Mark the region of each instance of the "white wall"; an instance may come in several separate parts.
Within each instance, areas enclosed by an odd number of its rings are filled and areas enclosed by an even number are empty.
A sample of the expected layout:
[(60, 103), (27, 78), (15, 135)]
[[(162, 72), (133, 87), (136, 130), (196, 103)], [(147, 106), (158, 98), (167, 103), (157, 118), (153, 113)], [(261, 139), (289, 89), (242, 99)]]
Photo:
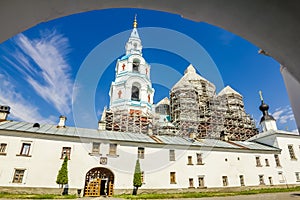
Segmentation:
[[(145, 174), (145, 184), (141, 187), (145, 189), (156, 188), (189, 188), (189, 178), (193, 178), (195, 187), (198, 187), (198, 176), (204, 176), (205, 186), (209, 188), (214, 187), (223, 187), (222, 180), (222, 176), (228, 176), (228, 186), (240, 186), (239, 175), (244, 175), (245, 186), (255, 186), (259, 185), (259, 175), (264, 175), (265, 184), (269, 185), (268, 177), (272, 177), (274, 184), (287, 184), (279, 182), (278, 171), (282, 171), (289, 184), (296, 184), (295, 172), (300, 172), (300, 165), (299, 161), (300, 157), (300, 140), (280, 137), (278, 141), (279, 146), (283, 148), (280, 158), (282, 168), (277, 168), (275, 163), (274, 152), (264, 153), (249, 150), (245, 152), (234, 152), (226, 150), (211, 150), (197, 149), (189, 150), (170, 145), (160, 148), (150, 147), (148, 143), (145, 149), (145, 158), (140, 160), (142, 170)], [(23, 137), (8, 136), (0, 135), (0, 139), (1, 143), (7, 143), (7, 155), (0, 155), (0, 186), (11, 186), (42, 187), (57, 188), (58, 186), (55, 182), (58, 171), (63, 161), (61, 158), (62, 147), (71, 147), (71, 158), (68, 163), (69, 175), (69, 187), (74, 188), (84, 188), (86, 172), (95, 167), (105, 167), (111, 170), (115, 176), (115, 189), (131, 189), (134, 169), (137, 158), (137, 152), (138, 146), (143, 147), (143, 144), (134, 143), (130, 147), (119, 143), (116, 157), (107, 156), (109, 149), (109, 141), (94, 141), (101, 142), (100, 150), (101, 156), (109, 158), (107, 165), (100, 165), (99, 160), (100, 156), (93, 156), (89, 155), (92, 148), (92, 141), (63, 141)], [(12, 183), (13, 176), (15, 168), (27, 169), (22, 184)], [(21, 151), (21, 145), (23, 141), (32, 142), (30, 153), (31, 157), (16, 156)], [(298, 159), (297, 161), (291, 161), (288, 153), (287, 144), (295, 144), (295, 153)], [(196, 154), (202, 152), (204, 165), (197, 165)], [(169, 161), (169, 149), (175, 149), (176, 161)], [(170, 172), (176, 172), (176, 184), (170, 184)], [(255, 157), (260, 156), (262, 167), (257, 167)], [(193, 165), (187, 165), (188, 161), (188, 156), (192, 156), (193, 161)], [(265, 159), (268, 159), (270, 166), (266, 166)]]
[[(278, 169), (278, 171), (282, 171), (284, 175), (284, 177), (287, 181), (289, 183), (295, 184), (300, 183), (296, 181), (295, 171), (296, 172), (300, 172), (300, 138), (279, 137), (278, 137), (277, 136), (278, 145), (280, 149), (282, 149), (281, 155), (279, 155), (282, 167), (282, 169)], [(289, 150), (288, 149), (288, 145), (293, 145), (294, 152), (296, 157), (296, 160), (290, 158)]]

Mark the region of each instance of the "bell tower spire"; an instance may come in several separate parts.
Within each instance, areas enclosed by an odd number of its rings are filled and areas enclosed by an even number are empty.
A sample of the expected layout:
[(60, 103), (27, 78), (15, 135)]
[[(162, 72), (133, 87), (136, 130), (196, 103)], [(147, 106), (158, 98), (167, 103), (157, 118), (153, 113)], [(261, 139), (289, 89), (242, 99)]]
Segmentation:
[(127, 55), (138, 55), (142, 56), (142, 43), (138, 33), (137, 26), (138, 25), (137, 20), (137, 15), (135, 15), (133, 23), (133, 28), (130, 36), (125, 46), (126, 54)]

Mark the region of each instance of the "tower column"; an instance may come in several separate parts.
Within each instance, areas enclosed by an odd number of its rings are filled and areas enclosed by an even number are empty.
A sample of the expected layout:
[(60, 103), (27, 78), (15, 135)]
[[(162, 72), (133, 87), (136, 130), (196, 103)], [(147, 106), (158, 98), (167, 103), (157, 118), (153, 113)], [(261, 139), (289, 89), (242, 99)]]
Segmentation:
[(152, 118), (152, 109), (154, 89), (150, 79), (150, 65), (145, 60), (142, 55), (142, 43), (137, 30), (137, 20), (135, 15), (133, 24), (133, 28), (129, 38), (125, 46), (125, 55), (117, 60), (115, 72), (116, 72), (114, 81), (111, 85), (110, 96), (110, 109), (105, 113), (106, 117), (106, 130), (123, 131), (128, 131), (138, 133), (148, 133), (148, 126)]

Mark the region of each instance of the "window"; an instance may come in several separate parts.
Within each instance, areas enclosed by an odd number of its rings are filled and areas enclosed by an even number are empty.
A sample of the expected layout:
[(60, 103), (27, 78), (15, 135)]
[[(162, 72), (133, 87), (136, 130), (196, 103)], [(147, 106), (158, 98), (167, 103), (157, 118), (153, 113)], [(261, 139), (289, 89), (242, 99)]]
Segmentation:
[(198, 178), (198, 182), (199, 188), (204, 187), (205, 187), (204, 180), (204, 176), (199, 176)]
[(15, 183), (22, 183), (25, 171), (24, 169), (15, 169), (13, 180), (12, 182)]
[(266, 166), (270, 166), (269, 163), (268, 159), (265, 159), (265, 162)]
[(256, 166), (258, 167), (262, 167), (260, 160), (260, 157), (258, 156), (256, 156)]
[(194, 188), (194, 182), (193, 178), (189, 178), (189, 188)]
[(133, 62), (133, 70), (132, 71), (136, 73), (140, 72), (139, 71), (140, 61), (138, 59), (134, 59)]
[(197, 156), (197, 165), (203, 165), (202, 157), (202, 153), (198, 153), (196, 154)]
[(109, 155), (114, 156), (118, 155), (117, 154), (117, 144), (110, 144), (109, 147)]
[(169, 160), (171, 161), (175, 161), (175, 150), (169, 150)]
[(268, 177), (269, 181), (269, 184), (272, 185), (273, 185), (273, 182), (272, 177)]
[(71, 147), (64, 147), (62, 148), (61, 159), (63, 159), (67, 156), (68, 159), (70, 160)]
[(1, 143), (0, 146), (0, 155), (6, 155), (6, 150), (7, 144), (5, 143)]
[(244, 180), (244, 176), (242, 175), (239, 176), (240, 181), (240, 185), (243, 186), (245, 186)]
[(283, 172), (278, 172), (279, 181), (280, 183), (284, 183), (285, 182), (285, 178), (284, 177)]
[(172, 184), (176, 184), (176, 173), (174, 172), (170, 172), (170, 183)]
[(29, 143), (22, 143), (22, 147), (20, 153), (21, 156), (29, 156), (31, 144)]
[(93, 141), (92, 148), (92, 153), (95, 154), (99, 154), (100, 152), (100, 143), (94, 142)]
[(223, 187), (224, 186), (228, 186), (228, 180), (227, 176), (222, 176)]
[(140, 159), (144, 159), (144, 148), (142, 147), (138, 147), (138, 158)]
[(135, 101), (139, 101), (140, 100), (139, 97), (140, 90), (139, 87), (138, 87), (134, 85), (132, 86), (131, 99), (131, 100)]
[(276, 153), (274, 156), (276, 164), (276, 167), (281, 167), (280, 160), (279, 161), (279, 157)]
[(188, 156), (188, 165), (193, 165), (192, 160), (192, 156)]
[(264, 179), (264, 175), (259, 175), (259, 184), (261, 185), (265, 185)]
[(296, 157), (294, 152), (293, 145), (288, 145), (288, 149), (289, 151), (290, 157), (292, 160), (296, 160)]
[(295, 172), (296, 180), (296, 182), (300, 182), (300, 173), (299, 172)]

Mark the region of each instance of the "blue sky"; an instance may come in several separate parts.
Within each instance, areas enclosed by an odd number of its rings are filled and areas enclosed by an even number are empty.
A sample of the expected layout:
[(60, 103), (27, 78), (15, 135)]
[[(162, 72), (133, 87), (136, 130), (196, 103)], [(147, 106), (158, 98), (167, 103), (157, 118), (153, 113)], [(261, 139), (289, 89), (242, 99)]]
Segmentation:
[[(259, 48), (242, 38), (218, 27), (204, 22), (194, 22), (173, 14), (155, 11), (136, 9), (108, 9), (77, 14), (41, 23), (27, 30), (0, 44), (0, 104), (11, 105), (11, 113), (9, 118), (13, 120), (46, 123), (57, 123), (59, 114), (66, 115), (68, 119), (67, 124), (93, 128), (97, 127), (97, 121), (104, 107), (109, 105), (109, 98), (108, 93), (111, 81), (113, 82), (116, 59), (120, 58), (125, 52), (124, 46), (129, 36), (135, 14), (137, 14), (139, 31), (144, 47), (143, 56), (152, 67), (151, 76), (155, 90), (154, 103), (169, 95), (170, 89), (179, 79), (190, 62), (195, 65), (197, 71), (207, 79), (216, 84), (219, 92), (224, 86), (229, 85), (243, 95), (246, 111), (258, 121), (262, 115), (258, 109), (260, 102), (258, 91), (262, 89), (265, 101), (270, 105), (270, 111), (277, 120), (278, 128), (291, 131), (296, 129), (295, 121), (280, 71), (280, 66), (274, 59), (258, 54)], [(79, 90), (90, 90), (92, 95), (88, 97), (84, 96), (85, 103), (90, 103), (94, 113), (87, 112), (81, 104), (79, 109), (73, 104), (84, 95)], [(76, 114), (91, 119), (91, 123), (82, 123), (73, 120)], [(83, 73), (87, 62), (93, 63), (91, 67)], [(102, 75), (93, 79), (94, 74)], [(124, 50), (120, 54), (120, 48)], [(209, 62), (204, 61), (210, 58)]]

